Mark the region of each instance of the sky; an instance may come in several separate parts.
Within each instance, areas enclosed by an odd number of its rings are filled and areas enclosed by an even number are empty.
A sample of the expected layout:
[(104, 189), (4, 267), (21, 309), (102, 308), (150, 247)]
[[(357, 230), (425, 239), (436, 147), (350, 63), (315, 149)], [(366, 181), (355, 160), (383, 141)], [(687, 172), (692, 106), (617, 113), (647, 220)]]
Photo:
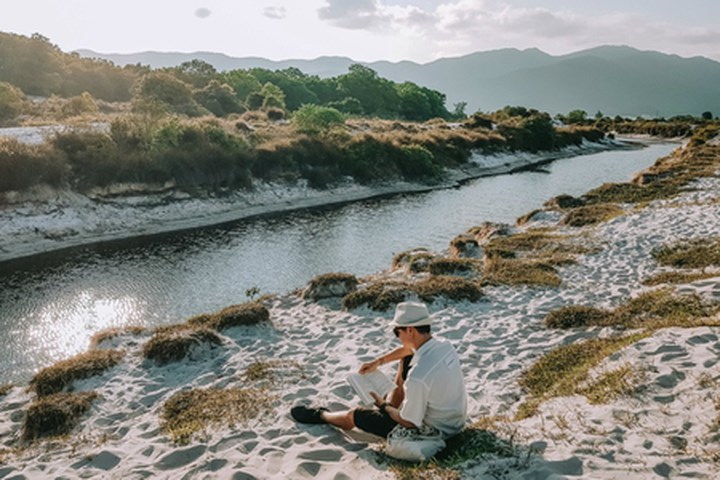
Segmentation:
[(600, 45), (628, 45), (643, 50), (655, 50), (687, 57), (700, 55), (720, 61), (720, 1), (712, 0), (377, 0), (5, 0), (0, 17), (0, 31), (28, 35), (39, 32), (63, 50), (89, 49), (102, 53), (130, 53), (150, 50), (184, 52), (211, 51), (238, 57), (258, 56), (275, 60), (343, 56), (359, 61), (408, 60), (423, 63), (437, 59), (502, 48), (538, 48), (555, 56)]

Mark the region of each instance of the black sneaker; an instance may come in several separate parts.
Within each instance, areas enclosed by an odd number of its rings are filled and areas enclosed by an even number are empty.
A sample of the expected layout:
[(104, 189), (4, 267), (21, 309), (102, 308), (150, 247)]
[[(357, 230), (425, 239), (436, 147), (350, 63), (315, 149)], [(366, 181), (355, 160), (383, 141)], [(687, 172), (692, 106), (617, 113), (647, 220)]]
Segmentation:
[(290, 413), (294, 420), (300, 423), (311, 424), (321, 424), (326, 423), (321, 416), (322, 412), (328, 411), (328, 409), (323, 407), (317, 408), (308, 407), (302, 405), (296, 406), (291, 409)]

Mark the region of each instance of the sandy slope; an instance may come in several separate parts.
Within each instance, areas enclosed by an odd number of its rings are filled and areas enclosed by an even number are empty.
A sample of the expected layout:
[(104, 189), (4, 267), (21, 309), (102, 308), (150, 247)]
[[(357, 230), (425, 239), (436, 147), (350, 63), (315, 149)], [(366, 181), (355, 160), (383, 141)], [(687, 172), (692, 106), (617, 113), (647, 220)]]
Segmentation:
[[(271, 310), (272, 326), (227, 329), (223, 348), (195, 352), (192, 359), (164, 367), (142, 361), (138, 351), (149, 335), (120, 337), (102, 346), (122, 346), (129, 352), (122, 364), (101, 376), (76, 383), (76, 390), (95, 390), (103, 395), (71, 439), (6, 455), (0, 468), (0, 479), (22, 474), (29, 478), (322, 478), (343, 479), (392, 477), (375, 452), (378, 445), (368, 437), (342, 433), (328, 426), (295, 425), (287, 412), (298, 401), (326, 404), (335, 409), (355, 406), (357, 401), (344, 379), (348, 372), (396, 344), (384, 327), (390, 314), (380, 315), (368, 310), (342, 311), (333, 303), (308, 303), (291, 294), (273, 300)], [(716, 416), (715, 391), (720, 376), (718, 328), (670, 329), (661, 331), (607, 359), (600, 370), (628, 363), (643, 372), (640, 394), (604, 405), (589, 405), (583, 397), (560, 398), (543, 404), (539, 414), (508, 426), (521, 450), (535, 449), (537, 454), (507, 459), (484, 458), (468, 462), (463, 470), (466, 478), (552, 479), (720, 478), (720, 468), (716, 461), (720, 447), (710, 425)], [(487, 300), (478, 304), (437, 302), (430, 307), (437, 316), (437, 335), (453, 342), (461, 355), (470, 398), (470, 419), (491, 415), (512, 416), (523, 398), (517, 383), (520, 373), (551, 348), (582, 338), (608, 334), (602, 329), (560, 331), (545, 329), (541, 322), (547, 311), (570, 303), (612, 307), (645, 290), (640, 281), (661, 270), (649, 255), (651, 248), (673, 240), (720, 235), (720, 177), (697, 181), (698, 190), (669, 201), (655, 202), (640, 210), (628, 205), (626, 214), (602, 225), (583, 229), (602, 251), (582, 257), (579, 264), (560, 269), (564, 285), (558, 288), (487, 287)], [(270, 359), (288, 361), (274, 382), (265, 384), (275, 399), (273, 413), (249, 424), (209, 431), (186, 446), (173, 445), (159, 429), (159, 412), (164, 401), (181, 388), (251, 386), (243, 377), (244, 369), (253, 361)], [(0, 444), (12, 449), (31, 396), (18, 386), (0, 401)], [(720, 301), (720, 276), (680, 287), (681, 291), (694, 291)]]

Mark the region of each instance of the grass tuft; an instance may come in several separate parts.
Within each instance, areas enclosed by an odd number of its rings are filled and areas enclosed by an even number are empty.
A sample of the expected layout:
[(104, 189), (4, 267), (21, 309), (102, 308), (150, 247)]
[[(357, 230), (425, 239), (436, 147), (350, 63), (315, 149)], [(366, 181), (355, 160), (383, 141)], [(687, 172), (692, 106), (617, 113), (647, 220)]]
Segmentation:
[(409, 284), (402, 282), (379, 282), (355, 291), (343, 297), (342, 301), (343, 307), (349, 310), (354, 309), (367, 304), (372, 310), (381, 311), (385, 311), (393, 307), (398, 303), (405, 301), (412, 292)]
[(0, 385), (0, 397), (7, 395), (14, 387), (15, 386), (11, 383), (7, 383), (9, 384)]
[(101, 374), (106, 370), (118, 364), (124, 356), (124, 352), (119, 350), (92, 350), (61, 361), (51, 366), (44, 368), (31, 379), (29, 387), (36, 392), (38, 396), (45, 396), (54, 394), (71, 388), (74, 381)]
[(486, 263), (483, 276), (480, 281), (484, 285), (522, 285), (555, 287), (560, 286), (562, 282), (555, 268), (551, 265), (545, 262), (539, 260), (490, 258)]
[(436, 258), (429, 263), (428, 270), (432, 275), (462, 275), (475, 273), (481, 268), (480, 264), (477, 260), (466, 258)]
[(70, 433), (79, 422), (80, 417), (89, 410), (93, 401), (99, 396), (94, 392), (84, 392), (82, 393), (57, 393), (35, 400), (28, 409), (23, 427), (22, 438), (27, 441), (33, 441), (41, 438), (58, 436)]
[(268, 309), (263, 305), (257, 302), (248, 302), (243, 304), (235, 305), (227, 307), (213, 314), (205, 314), (194, 317), (188, 320), (189, 325), (205, 326), (212, 329), (220, 331), (229, 328), (239, 326), (248, 326), (268, 322), (270, 317)]
[(128, 327), (107, 329), (96, 333), (90, 338), (90, 345), (89, 349), (92, 350), (99, 348), (101, 344), (112, 339), (125, 334), (136, 335), (142, 335), (146, 330), (144, 327), (136, 326), (130, 326)]
[(324, 298), (342, 297), (357, 289), (358, 282), (357, 278), (352, 274), (336, 272), (338, 273), (328, 273), (316, 276), (312, 279), (307, 287), (303, 292), (303, 298), (314, 300), (318, 300)]
[(215, 331), (203, 325), (181, 324), (157, 329), (154, 335), (143, 347), (143, 354), (145, 358), (153, 360), (162, 365), (184, 359), (190, 352), (193, 347), (204, 344), (211, 345), (218, 345), (222, 343), (220, 338)]
[(528, 400), (521, 406), (516, 415), (516, 420), (520, 420), (534, 414), (541, 403), (551, 398), (570, 395), (578, 393), (582, 394), (580, 386), (587, 380), (588, 372), (608, 356), (648, 336), (647, 331), (629, 335), (630, 336), (594, 339), (562, 346), (554, 349), (543, 356), (521, 375), (520, 384), (529, 394)]
[(395, 255), (392, 262), (392, 268), (395, 269), (403, 267), (412, 273), (424, 272), (428, 271), (430, 262), (435, 256), (426, 250), (428, 249), (418, 248), (417, 249), (406, 251)]
[(176, 393), (163, 405), (161, 429), (177, 444), (187, 444), (195, 434), (213, 426), (233, 426), (237, 424), (242, 424), (261, 415), (271, 412), (276, 399), (265, 390), (261, 389), (249, 389), (231, 388), (225, 389), (210, 388), (186, 390)]
[(645, 279), (642, 283), (643, 285), (650, 286), (655, 286), (665, 284), (686, 284), (701, 280), (718, 277), (720, 273), (686, 272), (662, 272)]
[(623, 209), (614, 204), (608, 203), (588, 205), (571, 209), (561, 221), (561, 224), (574, 227), (580, 227), (588, 225), (593, 225), (607, 221), (624, 214)]
[(613, 370), (605, 373), (587, 387), (582, 389), (581, 392), (588, 400), (592, 404), (604, 404), (614, 400), (622, 396), (626, 396), (633, 392), (637, 373), (630, 365), (625, 365)]
[(613, 314), (605, 310), (587, 306), (566, 306), (548, 313), (544, 320), (545, 324), (548, 328), (559, 328), (564, 329), (582, 327), (601, 324), (607, 321), (609, 316)]
[(516, 450), (512, 442), (501, 438), (494, 433), (480, 428), (473, 426), (464, 430), (457, 435), (447, 440), (447, 446), (430, 461), (419, 463), (413, 463), (387, 458), (390, 465), (390, 470), (398, 480), (459, 480), (462, 476), (461, 467), (465, 462), (489, 456), (510, 457), (514, 455)]
[(467, 234), (462, 234), (455, 237), (450, 243), (450, 253), (451, 257), (477, 257), (480, 252), (481, 254), (478, 243), (474, 236)]
[(449, 276), (432, 276), (419, 282), (412, 286), (413, 289), (421, 299), (427, 302), (433, 302), (439, 297), (443, 297), (449, 300), (477, 302), (483, 297), (483, 293), (478, 282), (466, 279)]
[(714, 266), (720, 266), (720, 237), (714, 237), (680, 242), (666, 245), (656, 249), (651, 252), (652, 256), (662, 265), (671, 266), (681, 268), (702, 268)]

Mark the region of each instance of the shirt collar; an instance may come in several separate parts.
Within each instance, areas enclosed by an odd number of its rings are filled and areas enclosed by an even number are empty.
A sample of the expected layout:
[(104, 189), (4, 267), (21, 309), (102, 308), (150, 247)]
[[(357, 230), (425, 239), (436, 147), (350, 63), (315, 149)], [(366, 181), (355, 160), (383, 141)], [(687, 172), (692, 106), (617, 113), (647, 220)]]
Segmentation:
[(410, 364), (412, 366), (416, 365), (423, 354), (427, 352), (436, 341), (434, 337), (432, 337), (424, 343), (417, 349), (413, 349), (414, 354)]

